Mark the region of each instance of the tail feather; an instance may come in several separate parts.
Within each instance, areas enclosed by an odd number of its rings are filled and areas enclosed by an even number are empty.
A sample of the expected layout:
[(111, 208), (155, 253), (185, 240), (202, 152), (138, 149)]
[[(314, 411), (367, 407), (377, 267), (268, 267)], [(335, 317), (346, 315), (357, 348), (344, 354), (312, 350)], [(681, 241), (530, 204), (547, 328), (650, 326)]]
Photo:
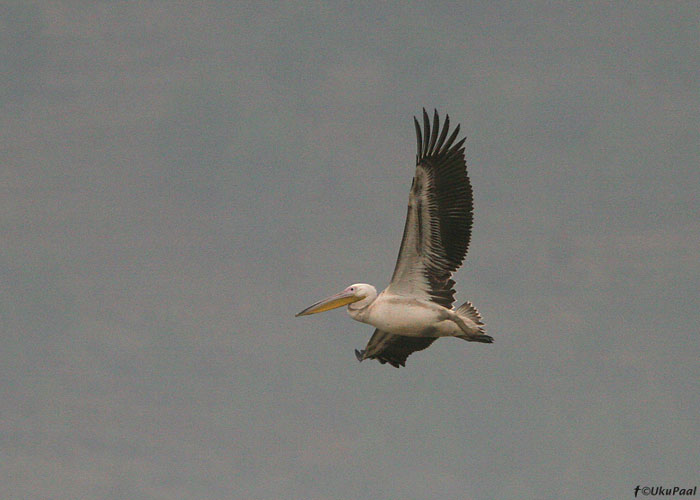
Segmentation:
[(471, 320), (476, 324), (480, 326), (484, 325), (481, 315), (471, 302), (467, 301), (456, 309), (456, 312), (461, 315), (465, 316)]
[(478, 327), (479, 334), (459, 336), (461, 338), (465, 340), (475, 342), (492, 343), (494, 339), (490, 336), (485, 334), (486, 329), (480, 314), (471, 302), (467, 301), (456, 309), (456, 313), (467, 318), (474, 322)]

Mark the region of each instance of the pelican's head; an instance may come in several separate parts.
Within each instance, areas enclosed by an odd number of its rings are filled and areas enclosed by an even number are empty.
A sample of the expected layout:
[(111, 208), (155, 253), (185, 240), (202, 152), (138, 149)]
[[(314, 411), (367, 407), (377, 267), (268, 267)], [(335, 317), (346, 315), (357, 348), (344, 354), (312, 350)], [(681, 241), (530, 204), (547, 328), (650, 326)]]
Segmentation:
[(351, 285), (341, 292), (320, 301), (308, 307), (296, 315), (296, 317), (318, 313), (326, 311), (340, 307), (344, 305), (348, 305), (348, 309), (361, 309), (373, 301), (377, 295), (376, 289), (372, 285), (359, 283)]

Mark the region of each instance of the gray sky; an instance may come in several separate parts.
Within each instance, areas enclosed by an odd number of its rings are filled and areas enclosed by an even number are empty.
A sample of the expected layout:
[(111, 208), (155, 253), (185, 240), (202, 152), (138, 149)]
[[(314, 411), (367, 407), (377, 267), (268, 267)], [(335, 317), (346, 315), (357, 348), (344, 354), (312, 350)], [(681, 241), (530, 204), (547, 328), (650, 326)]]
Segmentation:
[[(7, 498), (184, 499), (549, 499), (632, 498), (635, 485), (696, 486), (699, 457), (700, 187), (700, 8), (697, 2), (496, 3), (492, 2), (366, 4), (309, 2), (22, 2), (2, 2), (0, 21), (0, 191), (0, 482)], [(363, 347), (373, 330), (338, 311), (295, 320), (295, 312), (355, 281), (386, 287), (398, 252), (415, 152), (412, 117), (434, 107), (462, 124), (475, 196), (475, 223), (467, 262), (457, 275), (458, 300), (475, 302), (497, 342), (488, 346), (444, 338), (397, 370), (374, 362), (357, 363), (352, 349)]]

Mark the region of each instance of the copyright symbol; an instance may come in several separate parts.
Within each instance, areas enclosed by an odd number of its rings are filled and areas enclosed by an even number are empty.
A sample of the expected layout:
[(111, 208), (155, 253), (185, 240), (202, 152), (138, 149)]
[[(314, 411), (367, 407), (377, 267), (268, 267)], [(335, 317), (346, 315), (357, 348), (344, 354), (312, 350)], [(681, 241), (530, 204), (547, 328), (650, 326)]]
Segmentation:
[(651, 488), (647, 486), (646, 486), (642, 488), (641, 487), (641, 491), (642, 495), (647, 496), (650, 494), (651, 490)]

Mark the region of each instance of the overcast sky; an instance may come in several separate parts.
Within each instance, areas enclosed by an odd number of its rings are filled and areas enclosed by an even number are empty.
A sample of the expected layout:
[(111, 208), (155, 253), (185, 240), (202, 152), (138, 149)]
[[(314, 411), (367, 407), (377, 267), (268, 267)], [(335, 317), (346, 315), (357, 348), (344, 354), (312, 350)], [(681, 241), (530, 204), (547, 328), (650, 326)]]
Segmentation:
[[(486, 2), (425, 3), (8, 1), (0, 7), (0, 481), (7, 499), (461, 499), (633, 499), (636, 485), (697, 486), (700, 443), (700, 221), (700, 4), (696, 2)], [(445, 113), (467, 133), (466, 154), (476, 201), (470, 254), (457, 276), (457, 301), (471, 300), (483, 314), (493, 345), (443, 339), (409, 359), (405, 369), (356, 360), (352, 349), (364, 347), (373, 328), (353, 321), (341, 310), (298, 319), (294, 313), (356, 281), (386, 287), (398, 252), (415, 155), (414, 117), (423, 107)]]

